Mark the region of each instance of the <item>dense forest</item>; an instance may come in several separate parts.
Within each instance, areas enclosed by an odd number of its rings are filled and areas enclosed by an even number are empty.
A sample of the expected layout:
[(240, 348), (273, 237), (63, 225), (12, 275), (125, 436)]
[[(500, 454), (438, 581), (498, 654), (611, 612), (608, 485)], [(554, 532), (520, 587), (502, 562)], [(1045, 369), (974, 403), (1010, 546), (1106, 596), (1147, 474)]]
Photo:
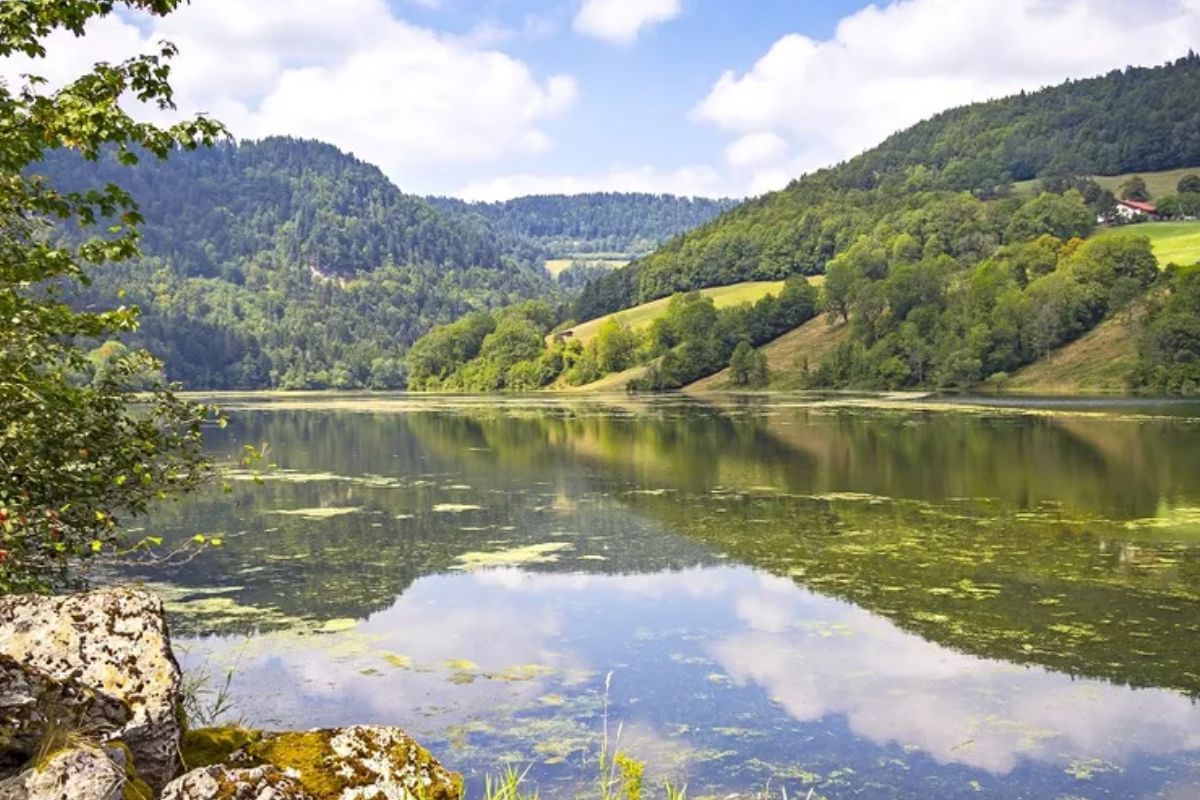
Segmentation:
[[(1116, 197), (1086, 175), (1178, 168), (1200, 164), (1200, 112), (1187, 100), (1200, 94), (1200, 59), (1193, 55), (1158, 69), (1131, 69), (1038, 92), (949, 111), (897, 135), (852, 161), (793, 182), (787, 189), (744, 204), (628, 266), (590, 282), (571, 310), (574, 320), (594, 319), (647, 301), (710, 286), (824, 273), (828, 277), (819, 303), (829, 318), (849, 322), (850, 336), (823, 364), (798, 365), (808, 386), (821, 387), (898, 388), (921, 386), (964, 387), (988, 381), (1001, 386), (1011, 372), (1084, 334), (1107, 316), (1124, 312), (1134, 321), (1133, 303), (1162, 278), (1149, 241), (1135, 236), (1089, 239), (1101, 220), (1112, 218)], [(738, 385), (762, 382), (761, 366), (742, 344), (756, 345), (755, 336), (730, 336), (711, 315), (700, 347), (629, 332), (633, 356), (587, 374), (591, 379), (636, 362), (650, 367), (633, 388), (670, 388), (732, 364)], [(1196, 378), (1175, 362), (1188, 354), (1181, 331), (1194, 323), (1192, 284), (1177, 277), (1165, 306), (1143, 315), (1156, 332), (1145, 336), (1144, 355), (1161, 366), (1141, 371), (1142, 384), (1180, 386)], [(471, 359), (431, 381), (476, 388)], [(1012, 192), (1013, 180), (1041, 179), (1033, 192)], [(580, 367), (566, 365), (559, 380), (576, 384)], [(1171, 201), (1183, 209), (1192, 187), (1183, 185)], [(574, 356), (583, 365), (605, 360), (584, 351)], [(1130, 181), (1122, 196), (1137, 194), (1137, 181)]]
[(577, 195), (539, 195), (492, 203), (472, 203), (450, 198), (428, 197), (431, 204), (448, 215), (479, 219), (491, 230), (527, 241), (555, 257), (600, 253), (631, 255), (646, 253), (673, 237), (703, 224), (736, 205), (736, 201), (647, 194), (592, 193)]
[[(92, 361), (100, 372), (127, 348), (146, 348), (165, 360), (167, 376), (191, 388), (404, 388), (404, 355), (409, 345), (432, 327), (468, 313), (510, 305), (535, 296), (558, 305), (574, 285), (555, 286), (542, 267), (548, 252), (539, 240), (521, 230), (508, 231), (474, 213), (445, 212), (426, 200), (400, 192), (378, 169), (323, 143), (287, 138), (274, 138), (174, 154), (166, 162), (147, 156), (131, 169), (108, 156), (95, 163), (56, 152), (30, 170), (63, 189), (82, 190), (115, 183), (127, 188), (141, 206), (143, 259), (100, 269), (76, 300), (82, 306), (137, 305), (142, 311), (141, 329), (119, 344), (98, 342)], [(705, 202), (636, 196), (627, 200), (632, 212), (623, 212), (621, 195), (603, 199), (604, 216), (569, 210), (594, 208), (596, 200), (555, 199), (563, 219), (587, 218), (589, 235), (604, 236), (612, 223), (617, 240), (628, 241), (629, 220), (655, 206), (665, 209), (634, 234), (640, 237), (688, 221), (686, 209), (710, 208)]]
[(884, 219), (919, 210), (930, 199), (961, 193), (983, 200), (1005, 197), (1014, 181), (1035, 178), (1062, 180), (1063, 176), (1120, 174), (1200, 165), (1200, 109), (1194, 101), (1200, 89), (1200, 57), (1193, 55), (1159, 68), (1129, 68), (1099, 78), (1069, 82), (1057, 87), (948, 111), (889, 138), (881, 145), (845, 163), (799, 179), (784, 190), (747, 203), (587, 288), (573, 315), (587, 319), (680, 291), (753, 279), (779, 279), (792, 274), (815, 274)]
[[(819, 294), (803, 277), (788, 280), (778, 296), (770, 294), (755, 303), (717, 310), (712, 299), (695, 292), (674, 296), (664, 313), (644, 331), (635, 331), (614, 318), (605, 323), (586, 346), (572, 337), (552, 335), (556, 318), (547, 304), (535, 300), (493, 313), (473, 313), (451, 325), (439, 326), (416, 343), (408, 354), (409, 383), (412, 390), (487, 391), (529, 391), (557, 384), (577, 387), (639, 364), (651, 365), (646, 376), (633, 387), (654, 390), (678, 388), (726, 366), (737, 353), (740, 359), (754, 361), (749, 351), (811, 319), (817, 313)], [(766, 377), (761, 368), (747, 362), (747, 385), (755, 385)]]

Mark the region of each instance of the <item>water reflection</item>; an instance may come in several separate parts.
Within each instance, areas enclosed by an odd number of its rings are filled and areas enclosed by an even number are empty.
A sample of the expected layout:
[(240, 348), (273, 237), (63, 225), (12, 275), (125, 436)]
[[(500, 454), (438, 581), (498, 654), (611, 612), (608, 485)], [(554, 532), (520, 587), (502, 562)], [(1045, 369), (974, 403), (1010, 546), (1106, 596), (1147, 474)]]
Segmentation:
[(1200, 780), (1200, 668), (1200, 472), (1193, 468), (1200, 427), (1191, 407), (961, 410), (796, 400), (320, 399), (334, 411), (297, 406), (234, 411), (233, 425), (212, 437), (217, 454), (235, 454), (244, 443), (268, 442), (280, 467), (261, 485), (236, 474), (231, 493), (197, 498), (150, 521), (156, 532), (222, 534), (226, 547), (173, 570), (142, 574), (168, 594), (175, 630), (185, 635), (187, 665), (237, 663), (239, 711), (263, 726), (298, 726), (374, 722), (407, 726), (474, 779), (506, 762), (534, 763), (538, 782), (565, 791), (592, 774), (605, 673), (615, 672), (614, 718), (623, 721), (624, 746), (651, 761), (655, 776), (688, 779), (696, 797), (784, 782), (791, 794), (836, 797), (1184, 797)]
[(783, 778), (786, 785), (854, 789), (853, 797), (917, 797), (894, 789), (893, 771), (920, 772), (923, 784), (950, 791), (973, 785), (1001, 787), (1016, 778), (1020, 786), (1086, 789), (1089, 797), (1114, 796), (1135, 783), (1142, 792), (1200, 772), (1200, 708), (1180, 694), (1161, 690), (1134, 690), (950, 652), (861, 609), (802, 590), (791, 582), (741, 568), (717, 567), (651, 575), (618, 576), (537, 574), (515, 568), (419, 579), (392, 607), (347, 630), (188, 641), (186, 663), (239, 661), (239, 708), (260, 723), (283, 726), (402, 721), (475, 777), (505, 760), (536, 765), (531, 773), (544, 786), (578, 787), (588, 773), (586, 762), (598, 745), (603, 675), (614, 672), (611, 715), (630, 731), (623, 744), (651, 761), (652, 772), (713, 790), (743, 788)]

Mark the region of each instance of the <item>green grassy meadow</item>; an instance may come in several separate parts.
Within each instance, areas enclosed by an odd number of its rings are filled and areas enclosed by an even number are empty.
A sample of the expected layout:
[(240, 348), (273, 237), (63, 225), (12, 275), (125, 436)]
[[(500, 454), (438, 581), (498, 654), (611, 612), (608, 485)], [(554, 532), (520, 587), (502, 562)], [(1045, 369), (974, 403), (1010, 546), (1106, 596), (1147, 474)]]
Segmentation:
[(1145, 223), (1109, 229), (1096, 235), (1101, 236), (1145, 236), (1149, 238), (1156, 256), (1163, 267), (1173, 263), (1182, 266), (1189, 266), (1200, 262), (1200, 221)]
[[(609, 319), (616, 318), (635, 330), (647, 327), (659, 316), (664, 313), (670, 301), (669, 297), (647, 303), (586, 322), (573, 328), (575, 338), (586, 345), (590, 340)], [(716, 287), (702, 290), (702, 294), (713, 299), (715, 305), (719, 308), (730, 307), (745, 303), (753, 303), (770, 293), (778, 294), (782, 289), (783, 281), (751, 281), (720, 287)]]
[[(1186, 175), (1200, 174), (1200, 166), (1157, 172), (1143, 172), (1109, 176), (1090, 176), (1101, 186), (1116, 193), (1124, 182), (1134, 175), (1139, 175), (1145, 180), (1151, 198), (1155, 199), (1176, 193), (1179, 180)], [(1017, 196), (1026, 197), (1032, 196), (1037, 188), (1039, 181), (1035, 179), (1015, 183), (1012, 190)]]

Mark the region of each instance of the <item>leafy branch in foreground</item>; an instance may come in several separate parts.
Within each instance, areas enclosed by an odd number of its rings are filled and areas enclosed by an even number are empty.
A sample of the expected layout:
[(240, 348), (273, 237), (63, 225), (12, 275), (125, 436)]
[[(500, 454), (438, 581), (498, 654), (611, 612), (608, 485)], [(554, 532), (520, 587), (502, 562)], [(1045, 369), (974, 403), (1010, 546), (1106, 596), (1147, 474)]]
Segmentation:
[[(19, 89), (0, 82), (0, 592), (49, 589), (72, 582), (71, 563), (123, 548), (119, 518), (142, 514), (157, 498), (194, 489), (211, 477), (212, 468), (202, 451), (202, 427), (217, 418), (214, 409), (185, 402), (155, 376), (160, 366), (147, 352), (126, 353), (110, 364), (103, 378), (88, 385), (79, 377), (87, 371), (85, 345), (137, 329), (137, 308), (79, 312), (63, 299), (71, 284), (88, 284), (87, 270), (137, 256), (141, 218), (134, 198), (114, 184), (84, 192), (61, 192), (28, 171), (51, 150), (73, 150), (90, 161), (109, 156), (126, 165), (136, 164), (142, 152), (164, 159), (174, 150), (212, 144), (226, 132), (219, 122), (200, 116), (164, 128), (133, 119), (119, 103), (130, 98), (164, 111), (174, 109), (169, 62), (176, 50), (164, 42), (156, 52), (113, 65), (103, 63), (59, 89), (50, 89), (44, 79), (28, 74)], [(88, 21), (114, 12), (113, 0), (13, 0), (0, 5), (0, 56), (46, 57), (44, 38), (61, 29), (81, 36)], [(161, 16), (175, 9), (180, 0), (134, 0), (123, 5)]]

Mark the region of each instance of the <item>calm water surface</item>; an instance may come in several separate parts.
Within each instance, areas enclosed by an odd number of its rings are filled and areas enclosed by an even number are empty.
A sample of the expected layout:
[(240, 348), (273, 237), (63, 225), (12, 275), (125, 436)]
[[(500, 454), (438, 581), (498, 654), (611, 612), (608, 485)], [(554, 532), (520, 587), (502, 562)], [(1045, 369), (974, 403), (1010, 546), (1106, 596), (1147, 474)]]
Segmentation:
[(225, 546), (181, 567), (140, 576), (166, 594), (185, 669), (217, 673), (234, 666), (234, 715), (263, 728), (378, 723), (405, 726), (479, 790), (484, 774), (508, 763), (525, 768), (547, 798), (586, 791), (602, 729), (607, 675), (610, 729), (623, 750), (649, 763), (648, 780), (687, 782), (692, 798), (783, 786), (791, 797), (862, 798), (1200, 798), (1200, 407), (1182, 405), (1043, 404), (960, 408), (780, 396), (754, 399), (344, 398), (233, 400), (231, 425), (210, 438), (221, 458), (265, 441), (278, 468), (260, 485), (238, 473), (231, 488), (166, 509), (147, 530), (172, 536), (221, 535)]

